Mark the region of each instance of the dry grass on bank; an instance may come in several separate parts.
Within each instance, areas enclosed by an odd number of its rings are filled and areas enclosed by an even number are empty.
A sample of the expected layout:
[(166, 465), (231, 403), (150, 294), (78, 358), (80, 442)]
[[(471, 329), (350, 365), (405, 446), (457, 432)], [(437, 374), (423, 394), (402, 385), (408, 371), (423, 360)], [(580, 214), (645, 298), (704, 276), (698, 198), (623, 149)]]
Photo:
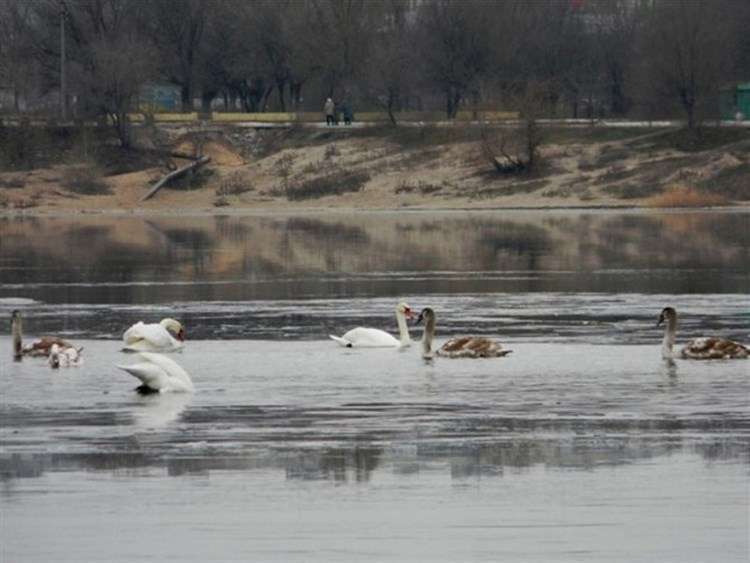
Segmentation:
[(661, 208), (696, 208), (728, 205), (730, 203), (728, 199), (722, 195), (709, 193), (689, 186), (679, 185), (673, 185), (662, 193), (648, 198), (644, 201), (644, 205), (648, 207)]

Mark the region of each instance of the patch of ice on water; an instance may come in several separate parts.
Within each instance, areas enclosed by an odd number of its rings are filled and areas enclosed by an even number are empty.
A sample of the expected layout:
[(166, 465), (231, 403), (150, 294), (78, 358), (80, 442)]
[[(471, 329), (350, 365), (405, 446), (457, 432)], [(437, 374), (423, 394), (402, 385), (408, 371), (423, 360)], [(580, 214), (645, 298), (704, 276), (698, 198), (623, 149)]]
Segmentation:
[(42, 303), (33, 299), (20, 297), (5, 297), (0, 299), (0, 306), (28, 306), (38, 304)]

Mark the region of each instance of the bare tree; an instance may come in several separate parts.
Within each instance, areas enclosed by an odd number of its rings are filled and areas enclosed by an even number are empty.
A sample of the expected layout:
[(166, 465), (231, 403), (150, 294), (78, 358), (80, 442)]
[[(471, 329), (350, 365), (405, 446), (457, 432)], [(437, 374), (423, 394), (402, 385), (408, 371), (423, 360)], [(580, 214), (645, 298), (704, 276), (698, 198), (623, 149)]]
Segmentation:
[(31, 4), (9, 0), (0, 0), (0, 80), (13, 94), (13, 108), (15, 112), (20, 112), (20, 101), (37, 81), (37, 69), (34, 58), (28, 56), (32, 49), (30, 28), (33, 23), (33, 12)]
[(378, 10), (379, 6), (366, 0), (311, 0), (309, 31), (305, 36), (306, 44), (314, 55), (314, 64), (323, 82), (327, 95), (335, 97), (340, 93), (347, 94), (364, 74), (370, 42), (374, 29), (372, 14)]
[(182, 111), (192, 111), (198, 72), (197, 64), (201, 58), (205, 27), (211, 11), (208, 3), (201, 0), (153, 0), (148, 5), (152, 19), (149, 32), (160, 56), (161, 71), (168, 80), (180, 88)]
[(427, 80), (444, 94), (447, 118), (454, 118), (461, 102), (471, 88), (476, 87), (483, 72), (487, 69), (489, 60), (488, 37), (488, 29), (478, 9), (479, 3), (469, 1), (436, 0), (421, 5), (420, 16), (421, 46), (420, 55)]
[(639, 28), (641, 11), (636, 4), (627, 0), (598, 0), (589, 5), (594, 42), (589, 46), (601, 55), (600, 85), (607, 100), (610, 113), (617, 115), (626, 115), (632, 105), (631, 94), (628, 90), (631, 86), (632, 68), (636, 54), (636, 41)]
[(83, 97), (87, 102), (109, 117), (114, 126), (122, 147), (126, 148), (131, 146), (130, 127), (128, 116), (133, 102), (141, 88), (154, 73), (153, 56), (140, 34), (141, 24), (137, 17), (137, 0), (88, 0), (77, 4), (71, 12), (71, 26), (77, 26), (79, 35), (85, 38), (86, 49), (80, 49), (75, 69)]
[(369, 72), (366, 78), (368, 98), (387, 111), (390, 120), (393, 125), (398, 124), (394, 113), (400, 109), (415, 82), (415, 46), (413, 24), (408, 18), (409, 3), (405, 0), (390, 0), (382, 3), (383, 12), (382, 14), (383, 22), (377, 31), (373, 43), (374, 47), (369, 60)]
[(733, 16), (727, 5), (718, 0), (655, 0), (648, 16), (648, 26), (642, 47), (648, 81), (652, 89), (651, 95), (663, 100), (662, 107), (676, 101), (686, 115), (688, 128), (692, 129), (699, 125), (713, 103), (722, 78), (730, 75), (734, 59), (726, 45), (736, 44), (726, 33), (734, 29), (729, 20)]
[(510, 126), (492, 127), (486, 123), (482, 124), (480, 145), (482, 154), (487, 161), (491, 163), (495, 171), (501, 173), (530, 172), (539, 166), (539, 151), (544, 139), (538, 120), (542, 112), (545, 97), (548, 90), (547, 86), (535, 82), (517, 85), (517, 89), (506, 97), (519, 112), (520, 120), (518, 126)]

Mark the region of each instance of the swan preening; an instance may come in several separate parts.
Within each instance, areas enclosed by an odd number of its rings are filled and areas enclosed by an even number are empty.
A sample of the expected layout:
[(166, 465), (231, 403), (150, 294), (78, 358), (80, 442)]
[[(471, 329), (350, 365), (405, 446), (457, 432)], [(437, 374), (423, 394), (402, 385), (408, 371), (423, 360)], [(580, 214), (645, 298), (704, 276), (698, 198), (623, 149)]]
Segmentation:
[(77, 367), (83, 363), (83, 359), (81, 355), (83, 348), (77, 348), (70, 346), (62, 347), (56, 343), (51, 346), (48, 358), (48, 363), (52, 368), (69, 367)]
[(14, 360), (19, 361), (25, 356), (42, 357), (47, 357), (51, 367), (56, 367), (78, 365), (82, 359), (80, 355), (82, 348), (77, 348), (62, 338), (51, 336), (44, 336), (27, 345), (23, 344), (22, 320), (20, 311), (14, 310), (11, 315), (11, 328)]
[[(510, 354), (512, 350), (503, 350), (499, 343), (484, 337), (459, 337), (448, 341), (434, 353), (439, 356), (450, 358), (485, 358), (500, 357)], [(433, 309), (428, 307), (422, 310), (416, 322), (418, 324), (424, 320), (425, 326), (422, 341), (422, 356), (428, 359), (433, 356), (432, 345), (435, 333), (436, 317)]]
[(661, 351), (663, 359), (673, 359), (677, 358), (688, 359), (744, 359), (750, 355), (750, 350), (742, 344), (726, 339), (714, 337), (703, 337), (694, 339), (686, 343), (678, 353), (673, 351), (675, 341), (677, 322), (677, 311), (671, 307), (666, 307), (661, 312), (657, 322), (657, 327), (665, 322), (665, 328)]
[(134, 352), (172, 352), (182, 348), (185, 337), (185, 331), (183, 325), (174, 319), (166, 318), (157, 323), (147, 324), (140, 321), (127, 329), (123, 335), (124, 350)]
[(140, 363), (128, 365), (117, 365), (116, 367), (129, 373), (141, 381), (141, 385), (135, 389), (141, 394), (173, 392), (194, 392), (194, 387), (189, 374), (176, 362), (163, 354), (146, 352), (139, 353)]
[(410, 345), (411, 341), (406, 318), (413, 318), (414, 314), (408, 304), (402, 302), (398, 304), (395, 311), (399, 332), (399, 339), (384, 331), (376, 328), (357, 327), (347, 332), (341, 337), (330, 335), (328, 336), (341, 345), (347, 347), (405, 347)]

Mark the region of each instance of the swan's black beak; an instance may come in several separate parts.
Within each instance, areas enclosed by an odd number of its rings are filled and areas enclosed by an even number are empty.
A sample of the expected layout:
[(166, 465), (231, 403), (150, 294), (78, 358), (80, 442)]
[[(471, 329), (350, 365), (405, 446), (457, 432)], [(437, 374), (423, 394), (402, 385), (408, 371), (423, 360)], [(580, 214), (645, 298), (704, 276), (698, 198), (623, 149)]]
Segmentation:
[(422, 311), (417, 318), (415, 322), (415, 325), (417, 325), (421, 323), (424, 318), (424, 312)]
[(662, 315), (661, 314), (656, 324), (656, 327), (659, 327), (664, 321), (664, 316)]

